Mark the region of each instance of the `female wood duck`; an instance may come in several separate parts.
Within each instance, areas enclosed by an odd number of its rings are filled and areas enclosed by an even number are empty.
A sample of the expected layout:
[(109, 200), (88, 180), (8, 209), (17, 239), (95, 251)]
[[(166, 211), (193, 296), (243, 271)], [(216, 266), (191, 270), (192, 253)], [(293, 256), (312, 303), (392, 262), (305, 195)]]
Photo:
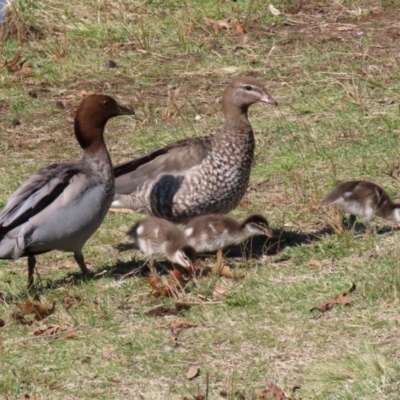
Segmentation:
[(363, 223), (367, 226), (372, 217), (375, 215), (384, 219), (396, 222), (400, 226), (400, 204), (393, 202), (385, 190), (377, 184), (366, 181), (348, 181), (340, 184), (327, 194), (323, 200), (324, 203), (336, 205), (345, 212), (350, 214), (350, 223), (353, 228), (358, 215), (363, 219)]
[(197, 217), (190, 221), (185, 227), (183, 231), (189, 244), (198, 252), (202, 252), (220, 250), (229, 245), (234, 244), (238, 244), (255, 235), (265, 235), (272, 238), (273, 234), (266, 219), (260, 215), (252, 215), (240, 223), (234, 219), (227, 216), (214, 214)]
[(185, 268), (189, 267), (193, 268), (196, 256), (195, 250), (190, 246), (181, 230), (174, 224), (166, 220), (155, 217), (148, 217), (134, 225), (128, 233), (129, 236), (133, 238), (142, 252), (153, 259), (159, 259), (166, 258), (175, 263)]
[(214, 213), (221, 214), (227, 213), (238, 205), (244, 194), (248, 185), (255, 146), (254, 134), (247, 115), (249, 107), (254, 103), (261, 102), (276, 105), (277, 103), (258, 80), (251, 77), (239, 77), (231, 82), (225, 90), (222, 99), (225, 123), (216, 135), (185, 139), (128, 162), (115, 167), (116, 187), (116, 194), (112, 204), (112, 208), (128, 208), (143, 212), (175, 222), (184, 223), (197, 216)]

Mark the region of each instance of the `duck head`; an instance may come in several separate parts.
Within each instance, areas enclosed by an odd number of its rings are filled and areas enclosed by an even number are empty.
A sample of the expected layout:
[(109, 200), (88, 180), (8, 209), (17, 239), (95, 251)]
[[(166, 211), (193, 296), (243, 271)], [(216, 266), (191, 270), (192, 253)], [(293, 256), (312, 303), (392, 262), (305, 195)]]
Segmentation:
[(246, 231), (252, 235), (265, 235), (271, 238), (275, 237), (274, 236), (269, 226), (268, 222), (263, 216), (259, 215), (253, 215), (249, 217), (242, 223), (242, 229)]
[(109, 119), (121, 115), (134, 115), (134, 111), (118, 104), (112, 97), (105, 95), (89, 95), (79, 105), (75, 118), (74, 125), (76, 138), (83, 149), (89, 148), (96, 143), (103, 142), (104, 127)]
[(224, 91), (222, 102), (225, 115), (233, 114), (235, 110), (240, 110), (241, 112), (246, 114), (249, 107), (253, 104), (258, 102), (262, 102), (274, 105), (278, 104), (276, 100), (269, 94), (261, 82), (252, 77), (240, 77), (233, 80)]
[(194, 263), (195, 263), (196, 255), (195, 249), (191, 246), (187, 246), (182, 247), (175, 252), (171, 258), (171, 261), (183, 267), (193, 267)]

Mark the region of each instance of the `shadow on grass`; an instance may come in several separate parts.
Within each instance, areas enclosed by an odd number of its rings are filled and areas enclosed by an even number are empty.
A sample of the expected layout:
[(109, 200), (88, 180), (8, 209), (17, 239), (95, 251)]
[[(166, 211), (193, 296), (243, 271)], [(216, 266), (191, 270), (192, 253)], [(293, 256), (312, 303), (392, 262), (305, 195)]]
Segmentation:
[(320, 240), (325, 235), (330, 234), (334, 234), (334, 230), (328, 227), (319, 231), (310, 233), (295, 231), (274, 231), (274, 238), (269, 238), (265, 236), (255, 236), (251, 238), (246, 242), (239, 245), (228, 246), (224, 251), (226, 257), (233, 258), (258, 259), (265, 255), (273, 256), (278, 254), (287, 247), (292, 247), (304, 245)]
[[(74, 270), (69, 272), (64, 276), (58, 279), (41, 278), (40, 273), (35, 275), (36, 286), (28, 291), (25, 285), (17, 295), (1, 295), (1, 301), (10, 302), (23, 298), (28, 294), (32, 296), (35, 293), (44, 293), (48, 290), (53, 290), (61, 287), (72, 286), (78, 286), (82, 283), (105, 278), (112, 278), (116, 280), (128, 278), (134, 276), (148, 276), (150, 272), (147, 260), (133, 258), (129, 261), (118, 261), (113, 265), (102, 266), (93, 270), (91, 276), (83, 276), (78, 267)], [(310, 233), (295, 231), (282, 231), (274, 230), (274, 238), (272, 239), (265, 236), (255, 236), (249, 239), (247, 242), (236, 245), (229, 246), (224, 249), (224, 257), (231, 259), (240, 259), (255, 260), (267, 255), (271, 256), (279, 254), (284, 248), (306, 245), (319, 240), (324, 236), (335, 234), (334, 230), (328, 226), (318, 231)], [(157, 261), (155, 264), (156, 273), (164, 274), (173, 269), (173, 264), (168, 261)], [(374, 229), (371, 233), (379, 235), (386, 235), (392, 233), (394, 229), (390, 226), (381, 226)], [(355, 227), (355, 237), (363, 237), (368, 234), (368, 231), (362, 223), (357, 223)], [(133, 243), (120, 243), (115, 247), (121, 252), (137, 249), (137, 246)], [(210, 253), (198, 254), (198, 259), (201, 264), (201, 260), (215, 256), (215, 251)], [(343, 230), (347, 231), (349, 227), (344, 220)]]

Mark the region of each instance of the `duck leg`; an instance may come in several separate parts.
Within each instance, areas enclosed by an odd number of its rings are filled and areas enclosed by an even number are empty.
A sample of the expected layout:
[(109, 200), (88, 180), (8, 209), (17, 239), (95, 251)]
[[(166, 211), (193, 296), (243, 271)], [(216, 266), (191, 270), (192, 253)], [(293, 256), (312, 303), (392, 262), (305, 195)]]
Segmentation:
[(350, 215), (350, 229), (354, 231), (356, 222), (356, 216), (354, 215)]
[(83, 275), (85, 276), (90, 274), (90, 270), (87, 267), (84, 260), (84, 257), (81, 251), (80, 250), (74, 252), (74, 258), (77, 263), (79, 266)]
[(214, 272), (218, 274), (221, 274), (222, 271), (224, 266), (223, 264), (223, 260), (222, 249), (218, 250), (216, 254), (216, 258), (217, 260), (215, 265), (213, 269)]
[(34, 283), (34, 281), (33, 276), (36, 263), (36, 259), (34, 255), (28, 255), (28, 289), (32, 288)]

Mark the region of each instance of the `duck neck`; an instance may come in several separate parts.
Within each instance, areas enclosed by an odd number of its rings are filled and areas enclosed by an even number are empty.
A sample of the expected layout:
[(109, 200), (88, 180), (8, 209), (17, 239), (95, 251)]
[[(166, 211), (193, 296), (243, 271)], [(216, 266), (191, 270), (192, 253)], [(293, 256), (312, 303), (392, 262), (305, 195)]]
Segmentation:
[(234, 120), (241, 120), (249, 122), (248, 121), (248, 106), (241, 106), (243, 107), (234, 106), (231, 104), (227, 105), (223, 102), (223, 109), (225, 120), (227, 121), (231, 119)]
[(78, 118), (75, 118), (74, 124), (74, 128), (75, 136), (81, 147), (85, 153), (94, 153), (100, 150), (105, 149), (105, 144), (103, 136), (105, 124), (93, 125), (92, 120), (90, 126), (88, 126)]
[(83, 163), (91, 169), (92, 173), (98, 177), (105, 187), (107, 193), (114, 193), (114, 175), (111, 160), (103, 138), (104, 125), (96, 127), (90, 126), (90, 129), (85, 129), (84, 124), (81, 124), (75, 120), (75, 135), (83, 150), (82, 158), (81, 159)]
[(253, 233), (246, 225), (242, 225), (239, 231), (239, 235), (240, 235), (242, 241), (247, 239), (253, 235)]

